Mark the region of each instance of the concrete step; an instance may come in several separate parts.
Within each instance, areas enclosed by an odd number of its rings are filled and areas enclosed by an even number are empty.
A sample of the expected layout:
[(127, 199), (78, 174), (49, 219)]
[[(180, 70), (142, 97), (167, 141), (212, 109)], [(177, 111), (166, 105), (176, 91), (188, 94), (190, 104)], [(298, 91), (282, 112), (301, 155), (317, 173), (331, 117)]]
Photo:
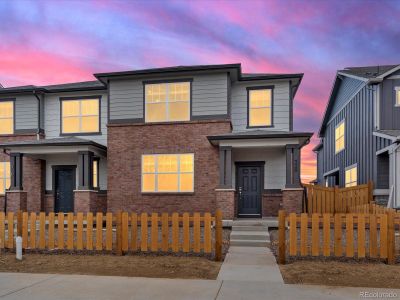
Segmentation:
[(231, 239), (230, 242), (230, 246), (236, 246), (255, 247), (267, 247), (270, 243), (271, 242), (256, 240), (245, 240)]
[(233, 225), (232, 227), (232, 231), (265, 231), (263, 232), (268, 231), (268, 227), (266, 226), (260, 226), (242, 225)]
[(257, 219), (244, 219), (240, 220), (235, 220), (232, 222), (232, 226), (237, 226), (235, 225), (242, 226), (268, 226), (269, 220)]
[(230, 237), (231, 239), (240, 240), (258, 240), (267, 241), (271, 238), (270, 237), (268, 232), (256, 231), (232, 231)]

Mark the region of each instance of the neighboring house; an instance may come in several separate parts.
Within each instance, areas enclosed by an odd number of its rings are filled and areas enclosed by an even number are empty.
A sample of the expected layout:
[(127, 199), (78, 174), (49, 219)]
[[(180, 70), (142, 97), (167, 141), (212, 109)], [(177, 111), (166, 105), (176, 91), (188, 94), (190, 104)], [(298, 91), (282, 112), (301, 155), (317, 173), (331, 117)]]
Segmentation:
[(313, 149), (317, 154), (317, 181), (319, 185), (333, 186), (338, 185), (342, 187), (368, 183), (369, 179), (374, 181), (374, 197), (378, 202), (387, 203), (390, 198), (390, 206), (400, 207), (400, 154), (398, 146), (400, 139), (400, 65), (392, 65), (388, 66), (353, 67), (338, 71), (335, 79), (319, 133), (320, 143)]
[(47, 86), (27, 86), (0, 89), (0, 148), (4, 149), (0, 171), (1, 182), (0, 189), (6, 195), (2, 205), (8, 210), (49, 211), (61, 212), (78, 211), (114, 211), (123, 210), (141, 212), (204, 212), (222, 208), (225, 219), (276, 215), (280, 206), (294, 212), (301, 209), (302, 191), (300, 181), (300, 150), (310, 140), (311, 133), (293, 132), (293, 100), (302, 78), (303, 74), (242, 74), (240, 64), (188, 66), (95, 74), (96, 81)]

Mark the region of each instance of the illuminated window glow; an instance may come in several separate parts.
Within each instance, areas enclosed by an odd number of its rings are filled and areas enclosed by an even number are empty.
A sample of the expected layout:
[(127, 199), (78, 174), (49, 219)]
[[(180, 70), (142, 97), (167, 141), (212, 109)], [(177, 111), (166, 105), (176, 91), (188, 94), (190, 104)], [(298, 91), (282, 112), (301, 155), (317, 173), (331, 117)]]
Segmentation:
[(146, 122), (184, 121), (190, 120), (190, 82), (177, 82), (175, 83), (145, 84), (145, 118)]
[(14, 132), (14, 102), (12, 101), (0, 101), (0, 134), (13, 134)]
[(398, 88), (397, 87), (395, 91), (396, 95), (396, 106), (400, 106), (400, 87), (399, 87)]
[(262, 126), (272, 126), (272, 89), (257, 89), (248, 91), (249, 95), (248, 94), (249, 100), (249, 126), (253, 127)]
[(194, 188), (194, 154), (159, 154), (157, 155), (142, 155), (142, 192), (193, 192)]
[(93, 161), (93, 173), (92, 171), (93, 179), (93, 188), (98, 188), (98, 173), (99, 165), (99, 161), (100, 160), (96, 159), (94, 160)]
[(345, 187), (349, 187), (356, 186), (357, 184), (357, 168), (356, 166), (350, 168), (345, 171)]
[(335, 129), (335, 152), (337, 153), (344, 149), (345, 147), (345, 123), (343, 120)]
[(5, 190), (9, 188), (10, 186), (10, 162), (0, 162), (0, 194), (4, 195), (5, 194)]
[(84, 99), (80, 100), (62, 100), (62, 133), (94, 133), (99, 132), (99, 99)]

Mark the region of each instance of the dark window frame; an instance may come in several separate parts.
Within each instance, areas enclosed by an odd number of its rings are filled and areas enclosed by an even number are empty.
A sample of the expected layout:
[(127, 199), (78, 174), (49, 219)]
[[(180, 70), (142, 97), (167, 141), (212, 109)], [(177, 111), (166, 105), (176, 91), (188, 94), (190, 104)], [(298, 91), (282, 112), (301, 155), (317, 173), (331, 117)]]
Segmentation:
[[(179, 79), (157, 80), (150, 80), (142, 81), (143, 89), (143, 123), (148, 124), (170, 123), (175, 123), (188, 122), (193, 120), (192, 110), (193, 106), (192, 88), (193, 84), (193, 78), (179, 78)], [(189, 98), (189, 120), (179, 121), (162, 121), (152, 122), (146, 121), (146, 85), (151, 84), (161, 84), (166, 83), (164, 84), (173, 83), (181, 83), (183, 82), (188, 82), (190, 87), (189, 90), (190, 93)]]
[(0, 134), (0, 136), (4, 136), (15, 135), (16, 133), (16, 98), (0, 98), (0, 102), (13, 102), (13, 131), (12, 133)]
[[(94, 95), (92, 96), (83, 96), (65, 97), (61, 97), (59, 98), (60, 106), (60, 119), (59, 117), (60, 123), (60, 136), (83, 136), (100, 135), (102, 134), (101, 127), (101, 102), (102, 96), (100, 95)], [(89, 100), (88, 99), (98, 100), (99, 110), (98, 109), (99, 114), (98, 118), (99, 126), (99, 130), (95, 132), (83, 132), (67, 133), (63, 133), (63, 128), (62, 124), (63, 116), (62, 105), (63, 101), (85, 100)]]
[[(264, 86), (256, 86), (246, 87), (247, 93), (247, 127), (248, 129), (253, 128), (274, 128), (274, 90), (275, 86), (273, 85), (266, 85)], [(271, 125), (254, 126), (250, 126), (250, 91), (255, 90), (269, 90), (267, 89), (271, 90)]]

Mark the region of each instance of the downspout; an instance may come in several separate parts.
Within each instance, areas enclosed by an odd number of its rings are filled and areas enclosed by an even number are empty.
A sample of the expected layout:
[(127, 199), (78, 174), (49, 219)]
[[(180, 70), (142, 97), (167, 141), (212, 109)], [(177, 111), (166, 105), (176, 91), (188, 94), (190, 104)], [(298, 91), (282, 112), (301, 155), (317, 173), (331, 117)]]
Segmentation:
[[(3, 209), (4, 213), (7, 213), (7, 194), (5, 191), (4, 198), (4, 205)], [(3, 148), (3, 154), (8, 155), (6, 156), (10, 156), (10, 155), (5, 148), (4, 150)]]
[(397, 189), (400, 188), (399, 186), (398, 188), (396, 184), (397, 180), (397, 171), (396, 173), (398, 163), (397, 158), (396, 152), (400, 147), (399, 141), (400, 142), (399, 136), (396, 141), (397, 145), (396, 146), (393, 150), (394, 160), (394, 164), (393, 168), (394, 168), (392, 175), (393, 173), (393, 184), (390, 190), (392, 191), (393, 189), (393, 198), (395, 199), (389, 199), (391, 198), (390, 196), (391, 192), (390, 191), (388, 205), (389, 207), (390, 203), (391, 202), (394, 204), (390, 206), (393, 208), (398, 208), (397, 202), (399, 199), (398, 200), (396, 196), (397, 194)]
[(38, 125), (36, 135), (37, 140), (40, 140), (40, 134), (41, 118), (41, 100), (37, 94), (35, 90), (34, 89), (33, 94), (38, 101)]

